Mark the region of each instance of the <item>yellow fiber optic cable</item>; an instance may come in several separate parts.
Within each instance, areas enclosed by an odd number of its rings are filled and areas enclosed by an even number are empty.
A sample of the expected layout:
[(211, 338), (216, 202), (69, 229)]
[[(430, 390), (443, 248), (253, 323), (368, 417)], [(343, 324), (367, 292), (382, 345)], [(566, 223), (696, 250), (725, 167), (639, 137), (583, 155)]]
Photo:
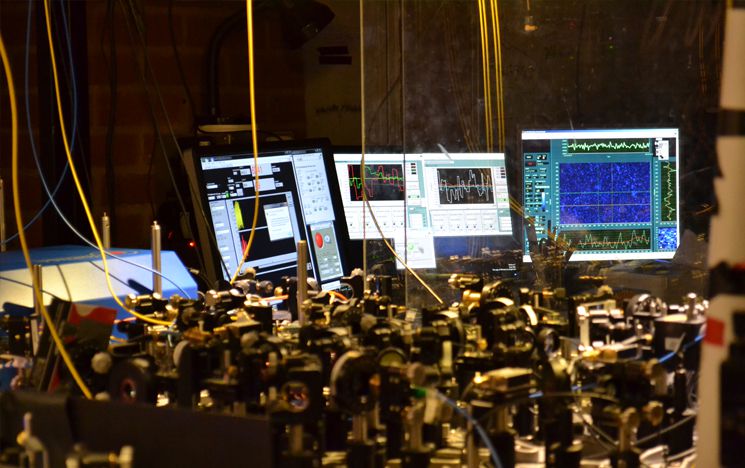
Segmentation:
[(481, 44), (482, 52), (482, 72), (484, 84), (484, 98), (485, 130), (486, 150), (490, 152), (493, 148), (493, 141), (492, 118), (490, 73), (489, 68), (490, 64), (488, 48), (488, 26), (485, 8), (486, 7), (485, 0), (478, 0), (480, 25)]
[(486, 54), (484, 58), (484, 64), (486, 75), (486, 84), (487, 82), (485, 101), (487, 104), (488, 128), (489, 138), (487, 151), (493, 151), (494, 139), (494, 135), (493, 122), (494, 118), (491, 83), (491, 70), (490, 66), (491, 62), (491, 56), (489, 46), (489, 37), (490, 31), (487, 16), (487, 5), (486, 0), (481, 0), (483, 7), (484, 41)]
[(487, 91), (486, 71), (485, 58), (486, 54), (485, 49), (484, 22), (483, 24), (483, 5), (482, 0), (477, 0), (479, 19), (479, 27), (481, 51), (481, 65), (484, 99), (484, 113), (485, 125), (484, 129), (485, 133), (485, 141), (486, 148), (488, 148), (489, 138), (488, 119), (487, 112), (488, 114), (486, 99)]
[(231, 284), (235, 281), (248, 257), (254, 239), (258, 218), (260, 204), (259, 203), (259, 175), (258, 146), (256, 122), (255, 101), (254, 60), (253, 35), (252, 4), (251, 0), (246, 0), (247, 37), (248, 47), (249, 82), (250, 104), (250, 111), (254, 164), (254, 189), (255, 195), (254, 212), (251, 230), (247, 243), (242, 255), (242, 258), (230, 280)]
[(93, 217), (80, 181), (71, 152), (64, 120), (63, 110), (59, 85), (59, 80), (56, 62), (49, 8), (49, 0), (44, 0), (44, 8), (48, 42), (52, 67), (54, 88), (60, 125), (60, 131), (71, 174), (80, 198), (96, 243), (101, 255), (107, 286), (110, 294), (117, 304), (123, 309), (132, 315), (146, 322), (157, 325), (171, 326), (171, 322), (160, 320), (150, 318), (126, 307), (116, 294), (112, 285), (106, 254), (97, 228), (97, 224)]
[(504, 114), (504, 103), (503, 80), (501, 48), (501, 39), (499, 21), (498, 4), (498, 0), (491, 0), (491, 13), (492, 27), (494, 32), (493, 39), (495, 54), (495, 74), (497, 101), (498, 142), (498, 151), (504, 152), (505, 135)]
[(368, 201), (365, 197), (365, 201), (370, 211), (370, 215), (377, 230), (379, 232), (384, 243), (389, 250), (394, 256), (404, 267), (408, 272), (414, 276), (417, 281), (441, 304), (445, 303), (434, 291), (401, 257), (390, 244), (383, 233)]
[[(366, 215), (370, 205), (364, 202), (367, 200), (366, 189), (365, 150), (366, 146), (366, 125), (365, 112), (366, 108), (365, 99), (365, 72), (364, 68), (365, 64), (364, 45), (364, 0), (360, 0), (359, 3), (360, 63), (360, 100), (361, 118), (360, 122), (361, 140), (360, 179), (363, 203), (362, 218), (363, 240), (362, 250), (363, 272), (363, 276), (365, 283), (367, 280), (367, 248)], [(403, 63), (402, 66), (401, 74), (402, 80), (402, 90), (404, 86), (403, 80), (404, 76)]]
[[(406, 262), (395, 250), (388, 241), (379, 224), (367, 197), (365, 174), (365, 144), (366, 140), (365, 101), (364, 72), (364, 13), (363, 4), (364, 0), (360, 0), (359, 5), (360, 11), (359, 15), (360, 31), (360, 54), (361, 116), (361, 144), (360, 177), (360, 183), (362, 191), (363, 207), (363, 214), (365, 209), (369, 210), (371, 218), (385, 245), (392, 254), (417, 281), (441, 304), (445, 303), (435, 292)], [(366, 239), (366, 235), (363, 234), (364, 239), (363, 244), (363, 268), (364, 276), (367, 277)]]
[(494, 97), (497, 101), (497, 136), (498, 148), (501, 141), (502, 135), (501, 135), (499, 123), (499, 64), (497, 61), (497, 29), (496, 22), (494, 18), (494, 0), (489, 0), (489, 8), (485, 7), (486, 10), (490, 10), (488, 16), (491, 24), (487, 24), (486, 30), (489, 31), (489, 27), (490, 25), (493, 32), (491, 36), (494, 50)]
[(497, 52), (498, 56), (500, 87), (500, 99), (499, 103), (500, 107), (500, 115), (502, 126), (502, 145), (499, 151), (504, 153), (506, 141), (506, 132), (504, 104), (504, 77), (502, 61), (501, 38), (501, 32), (499, 20), (499, 14), (497, 6), (498, 0), (494, 0), (495, 2), (497, 33), (497, 44), (498, 48)]
[[(2, 35), (0, 35), (0, 54), (7, 81), (11, 113), (11, 160), (13, 205), (20, 244), (24, 259), (29, 272), (33, 275), (33, 269), (25, 234), (20, 203), (20, 196), (18, 172), (18, 115), (15, 88), (9, 61)], [(85, 397), (91, 399), (92, 395), (73, 363), (67, 351), (45, 306), (43, 296), (36, 281), (32, 285), (34, 296), (38, 304), (47, 329), (71, 375)]]

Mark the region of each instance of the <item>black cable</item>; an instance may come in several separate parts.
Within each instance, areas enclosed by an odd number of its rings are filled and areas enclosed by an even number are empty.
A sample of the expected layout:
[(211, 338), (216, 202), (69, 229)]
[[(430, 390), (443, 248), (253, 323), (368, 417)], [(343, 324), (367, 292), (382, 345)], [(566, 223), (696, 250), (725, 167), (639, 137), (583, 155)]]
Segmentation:
[(230, 33), (246, 25), (244, 12), (242, 9), (237, 11), (226, 19), (220, 24), (210, 40), (205, 67), (207, 75), (205, 81), (206, 92), (205, 95), (205, 112), (208, 117), (218, 117), (220, 111), (219, 107), (218, 82), (218, 67), (219, 54), (223, 42)]
[[(146, 186), (148, 201), (150, 206), (151, 212), (153, 219), (156, 219), (157, 214), (155, 207), (153, 194), (152, 189), (152, 174), (154, 165), (155, 155), (157, 150), (157, 146), (158, 140), (154, 136), (150, 152), (150, 155), (148, 163), (148, 168), (146, 176)], [(156, 125), (154, 123), (153, 128), (153, 135), (155, 135), (158, 130)]]
[(56, 268), (58, 271), (59, 275), (68, 297), (68, 301), (73, 302), (73, 297), (68, 283), (63, 271), (61, 267), (62, 266), (58, 264), (57, 263)]
[(386, 93), (383, 97), (374, 111), (371, 117), (370, 122), (367, 126), (372, 129), (384, 105), (392, 95), (397, 86), (401, 81), (401, 73), (397, 77), (389, 87)]
[[(184, 202), (177, 183), (173, 169), (167, 156), (167, 152), (163, 138), (159, 128), (157, 116), (151, 100), (150, 91), (145, 74), (142, 67), (135, 56), (135, 62), (146, 96), (149, 111), (156, 138), (163, 154), (170, 180), (182, 211), (186, 213), (186, 206)], [(120, 5), (123, 10), (126, 27), (130, 38), (131, 45), (135, 48), (135, 42), (131, 24), (129, 14), (124, 4), (124, 0), (120, 0)], [(200, 267), (204, 268), (204, 262), (200, 254), (199, 257)], [(130, 14), (134, 15), (134, 9)], [(143, 53), (145, 51), (143, 46)], [(189, 235), (192, 235), (190, 231)]]
[[(135, 60), (137, 69), (145, 91), (151, 118), (157, 130), (156, 135), (159, 145), (163, 154), (170, 180), (184, 216), (188, 213), (171, 165), (162, 135), (158, 126), (156, 113), (152, 103), (146, 75), (138, 60)], [(137, 27), (140, 44), (143, 54), (144, 68), (152, 75), (154, 88), (167, 124), (169, 132), (182, 163), (183, 161), (183, 153), (176, 137), (153, 71), (149, 61), (143, 31)], [(212, 245), (225, 272), (230, 275), (217, 246), (214, 232), (206, 215), (200, 204), (195, 204), (194, 211), (198, 212), (202, 217), (209, 234), (207, 239)], [(136, 25), (138, 24), (137, 15), (134, 5), (130, 2), (130, 10), (129, 14), (123, 0), (119, 2), (123, 10), (127, 29), (131, 44), (134, 48), (135, 41), (129, 16), (131, 14)], [(197, 255), (201, 270), (206, 270), (206, 264), (201, 251), (196, 249)], [(192, 230), (191, 223), (187, 220), (186, 227), (188, 236), (195, 238)], [(190, 188), (194, 193), (198, 193), (193, 186), (193, 181), (187, 177)]]
[[(580, 407), (577, 403), (576, 413), (577, 412), (583, 424), (589, 431), (593, 439), (610, 453), (615, 450), (617, 442), (608, 434), (596, 425), (587, 421), (585, 412)], [(605, 439), (607, 442), (602, 442), (601, 437)]]
[[(72, 16), (66, 12), (68, 7), (63, 0), (60, 0), (58, 6), (60, 13), (53, 23), (54, 34), (57, 38), (57, 44), (63, 44), (68, 43), (67, 54), (60, 52), (58, 55), (62, 70), (62, 82), (68, 89), (67, 96), (70, 103), (79, 98), (73, 96), (75, 85), (73, 82), (74, 72), (74, 58), (72, 54), (73, 47), (72, 40), (72, 26), (70, 18)], [(71, 130), (75, 133), (78, 144), (71, 148), (73, 158), (77, 155), (77, 167), (82, 167), (83, 177), (89, 187), (92, 187), (92, 180), (90, 170), (90, 163), (87, 159), (79, 124), (78, 126), (76, 121)], [(50, 14), (54, 17), (54, 9), (52, 4), (50, 7)], [(64, 30), (60, 31), (59, 22)], [(70, 117), (77, 119), (77, 114)]]
[[(184, 156), (175, 133), (154, 72), (150, 62), (145, 39), (144, 25), (135, 8), (132, 0), (129, 0), (130, 10), (134, 20), (143, 54), (145, 71), (138, 67), (145, 87), (152, 115), (155, 116), (155, 112), (151, 105), (145, 72), (149, 72), (162, 113), (165, 118), (169, 133), (178, 154), (180, 163), (184, 164)], [(197, 202), (193, 209), (200, 214), (208, 232), (208, 240), (225, 273), (229, 276), (230, 273), (219, 250), (216, 240), (216, 236), (200, 202)], [(165, 146), (161, 145), (168, 170), (182, 210), (185, 216), (189, 214), (184, 203), (174, 177), (170, 162), (165, 151)], [(201, 269), (206, 272), (206, 263), (200, 250), (196, 249)], [(192, 180), (187, 175), (186, 179), (190, 189), (194, 193), (199, 193)], [(196, 238), (192, 231), (191, 222), (187, 219), (186, 225), (189, 237)], [(127, 22), (130, 39), (132, 40), (131, 29)], [(159, 130), (158, 137), (163, 141)]]
[[(22, 286), (29, 288), (33, 288), (32, 284), (25, 283), (21, 281), (10, 278), (4, 276), (0, 276), (0, 281), (4, 281)], [(46, 290), (42, 289), (41, 290), (42, 293), (50, 296), (59, 300), (64, 301), (62, 298)]]
[(491, 416), (495, 411), (503, 407), (517, 405), (523, 403), (535, 401), (539, 399), (552, 398), (590, 398), (599, 399), (615, 403), (619, 403), (619, 400), (606, 394), (582, 391), (583, 392), (551, 392), (547, 393), (539, 392), (534, 393), (528, 396), (517, 398), (502, 402), (485, 413), (477, 420), (481, 421), (484, 420)]
[(642, 445), (647, 443), (653, 441), (662, 435), (675, 429), (683, 425), (696, 418), (696, 415), (692, 415), (684, 418), (648, 436), (643, 438), (636, 441), (636, 445)]
[(186, 78), (179, 52), (176, 44), (176, 40), (173, 22), (173, 8), (174, 0), (169, 0), (167, 13), (168, 19), (168, 26), (171, 44), (171, 46), (176, 64), (178, 73), (188, 101), (192, 117), (192, 118), (196, 118), (196, 110), (192, 94)]
[(667, 463), (668, 462), (674, 462), (688, 457), (696, 453), (697, 448), (693, 446), (693, 448), (688, 449), (666, 458)]

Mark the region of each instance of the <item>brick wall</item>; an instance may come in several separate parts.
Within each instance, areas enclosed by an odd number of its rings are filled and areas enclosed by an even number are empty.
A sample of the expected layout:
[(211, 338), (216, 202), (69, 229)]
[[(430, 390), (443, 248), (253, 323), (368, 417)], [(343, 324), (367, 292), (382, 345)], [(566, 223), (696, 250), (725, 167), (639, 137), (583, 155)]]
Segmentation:
[[(115, 141), (113, 151), (116, 180), (115, 188), (117, 222), (114, 235), (121, 245), (146, 245), (149, 238), (147, 227), (153, 220), (152, 202), (156, 209), (163, 200), (172, 196), (171, 184), (156, 141), (145, 92), (135, 64), (135, 57), (141, 53), (136, 44), (133, 49), (121, 8), (117, 8), (115, 15), (117, 51), (118, 85)], [(282, 45), (277, 11), (266, 10), (255, 12), (255, 32), (257, 115), (258, 127), (268, 130), (289, 130), (300, 136), (304, 134), (303, 86), (299, 52), (286, 50)], [(172, 18), (175, 39), (197, 114), (202, 114), (204, 107), (205, 55), (211, 36), (220, 23), (236, 11), (246, 9), (243, 1), (177, 1), (173, 3)], [(169, 34), (168, 0), (153, 0), (140, 3), (146, 32), (147, 52), (175, 133), (180, 137), (192, 136), (194, 119), (179, 76)], [(105, 172), (105, 140), (110, 107), (108, 66), (102, 55), (109, 54), (107, 45), (100, 47), (101, 35), (107, 30), (105, 1), (91, 1), (88, 6), (89, 44), (89, 69), (92, 171), (96, 180), (103, 180)], [(246, 28), (232, 33), (225, 42), (219, 68), (221, 114), (231, 116), (249, 116), (249, 106)], [(156, 109), (161, 133), (169, 150), (173, 149), (166, 121), (151, 89), (151, 101)], [(106, 208), (106, 184), (96, 182), (93, 191), (93, 204), (100, 209)], [(151, 157), (153, 163), (149, 189), (147, 183)]]
[[(508, 156), (519, 151), (519, 131), (523, 128), (674, 126), (682, 129), (684, 162), (682, 195), (685, 224), (705, 233), (712, 199), (711, 177), (715, 163), (714, 143), (721, 44), (722, 1), (678, 2), (662, 17), (658, 5), (645, 0), (602, 2), (575, 0), (560, 2), (546, 0), (535, 2), (535, 19), (541, 27), (533, 34), (523, 32), (524, 2), (503, 2), (502, 19)], [(366, 65), (368, 142), (394, 143), (405, 126), (407, 151), (435, 150), (434, 142), (443, 142), (449, 149), (464, 150), (457, 106), (473, 111), (473, 129), (480, 135), (482, 107), (477, 23), (472, 0), (441, 2), (406, 0), (405, 5), (405, 77), (395, 67), (400, 51), (397, 16), (388, 2), (369, 2), (365, 32), (369, 49)], [(278, 12), (270, 7), (256, 13), (257, 117), (261, 130), (292, 131), (297, 137), (331, 135), (331, 117), (319, 126), (318, 109), (338, 104), (352, 111), (333, 117), (346, 125), (343, 137), (355, 134), (359, 113), (352, 112), (354, 73), (340, 80), (341, 69), (312, 65), (318, 45), (347, 45), (356, 68), (356, 13), (349, 0), (325, 0), (338, 15), (332, 26), (300, 50), (290, 51), (283, 46)], [(116, 23), (119, 103), (113, 155), (116, 172), (115, 188), (117, 215), (114, 238), (120, 245), (145, 246), (148, 238), (146, 227), (153, 219), (150, 198), (156, 206), (172, 191), (159, 153), (153, 157), (153, 130), (143, 89), (134, 66), (134, 56), (121, 11), (117, 6)], [(107, 209), (107, 186), (104, 180), (106, 123), (109, 113), (109, 78), (100, 43), (105, 24), (105, 0), (87, 0), (89, 74), (78, 83), (90, 91), (90, 145), (93, 205), (97, 215)], [(213, 31), (222, 20), (245, 7), (242, 0), (174, 0), (174, 28), (177, 42), (198, 112), (203, 109), (204, 54)], [(136, 0), (143, 12), (149, 54), (176, 134), (186, 137), (192, 133), (192, 115), (177, 73), (168, 35), (168, 0)], [(228, 39), (220, 64), (220, 86), (224, 115), (248, 114), (246, 39), (242, 31)], [(0, 0), (0, 26), (9, 48), (18, 84), (22, 83), (26, 0)], [(43, 199), (28, 152), (27, 134), (21, 130), (23, 201), (25, 219), (34, 213)], [(9, 178), (9, 122), (4, 84), (0, 94), (0, 175)], [(31, 110), (38, 119), (34, 40), (31, 49)], [(41, 242), (38, 225), (30, 233), (37, 245)], [(273, 0), (254, 0), (256, 6), (276, 4)], [(153, 165), (151, 183), (146, 178), (152, 157)], [(457, 80), (447, 77), (449, 68), (457, 71)], [(448, 30), (457, 35), (457, 41), (448, 41)], [(168, 130), (161, 116), (160, 130)], [(406, 120), (399, 110), (406, 107)]]
[[(25, 117), (26, 108), (23, 88), (27, 3), (23, 1), (13, 1), (9, 2), (0, 2), (0, 31), (9, 54), (16, 91), (19, 116), (19, 185), (22, 189), (22, 219), (27, 222), (37, 211), (43, 201), (36, 170), (32, 159)], [(11, 235), (17, 232), (13, 210), (11, 190), (11, 122), (9, 106), (8, 89), (4, 73), (0, 73), (0, 177), (5, 183), (6, 234)], [(31, 38), (29, 78), (29, 101), (34, 124), (36, 121), (37, 100), (36, 81), (36, 44), (35, 37), (33, 33)], [(35, 245), (39, 243), (41, 238), (40, 222), (36, 227), (29, 232), (29, 242)]]
[[(138, 42), (131, 42), (120, 2), (116, 2), (115, 24), (117, 79), (117, 106), (112, 155), (115, 175), (114, 194), (117, 218), (112, 231), (113, 241), (122, 246), (147, 246), (149, 239), (148, 225), (153, 221), (153, 212), (164, 200), (174, 197), (160, 151), (154, 146), (155, 134), (145, 91), (134, 59), (142, 57)], [(256, 104), (258, 127), (268, 131), (289, 131), (300, 138), (305, 135), (304, 89), (301, 51), (292, 51), (283, 46), (278, 11), (272, 8), (264, 8), (255, 12)], [(88, 88), (90, 120), (90, 171), (92, 180), (89, 196), (96, 217), (109, 210), (106, 177), (106, 135), (110, 110), (110, 69), (109, 24), (106, 17), (107, 7), (105, 0), (87, 0), (85, 12), (87, 18), (88, 76), (78, 76), (78, 86)], [(172, 10), (174, 35), (197, 114), (204, 114), (204, 57), (212, 34), (222, 21), (239, 10), (245, 11), (245, 2), (238, 0), (206, 1), (174, 0)], [(175, 133), (179, 138), (193, 135), (194, 117), (178, 74), (169, 32), (168, 0), (137, 1), (146, 34), (147, 52)], [(230, 35), (225, 42), (219, 68), (220, 96), (223, 116), (249, 116), (247, 48), (246, 32), (244, 28)], [(22, 82), (23, 58), (28, 2), (20, 0), (0, 2), (0, 27), (11, 56), (22, 118), (24, 113)], [(21, 128), (22, 176), (24, 219), (29, 219), (43, 202), (36, 172), (30, 157), (25, 123)], [(3, 81), (0, 97), (0, 174), (10, 186), (10, 127), (6, 88)], [(30, 94), (32, 115), (37, 113), (35, 24), (34, 16), (31, 53)], [(151, 101), (155, 107), (161, 132), (169, 152), (173, 151), (172, 139), (152, 87)], [(32, 245), (40, 245), (42, 227), (40, 223), (29, 232)], [(8, 225), (14, 224), (9, 190), (5, 207), (11, 210)], [(9, 226), (8, 233), (16, 231)]]

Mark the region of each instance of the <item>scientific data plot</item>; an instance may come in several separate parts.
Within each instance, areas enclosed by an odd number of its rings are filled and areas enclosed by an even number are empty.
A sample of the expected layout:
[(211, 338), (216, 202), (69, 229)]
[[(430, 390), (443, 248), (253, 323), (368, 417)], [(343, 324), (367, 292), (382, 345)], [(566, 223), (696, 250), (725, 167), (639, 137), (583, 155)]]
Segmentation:
[(677, 221), (677, 204), (676, 181), (676, 164), (672, 162), (660, 164), (661, 174), (661, 185), (660, 189), (661, 199), (661, 221)]
[(650, 229), (613, 229), (609, 230), (590, 230), (562, 231), (558, 237), (572, 246), (576, 251), (613, 251), (646, 250), (651, 249), (651, 236)]
[(492, 204), (494, 200), (492, 177), (492, 173), (490, 168), (474, 168), (470, 169), (437, 169), (440, 204), (445, 205), (468, 204)]
[(595, 139), (575, 140), (567, 141), (566, 146), (567, 153), (574, 154), (614, 153), (643, 153), (650, 152), (650, 139), (644, 138), (642, 139), (616, 139), (604, 141)]
[[(405, 187), (403, 167), (401, 164), (376, 164), (374, 165), (365, 165), (365, 179), (364, 183), (367, 199), (371, 201), (403, 201), (405, 198)], [(363, 200), (363, 196), (362, 179), (360, 171), (360, 165), (349, 164), (347, 165), (349, 177), (349, 192), (351, 200), (358, 201)]]
[(573, 163), (559, 164), (559, 187), (560, 225), (572, 224), (640, 223), (650, 222), (651, 216), (650, 189), (650, 168), (648, 162), (632, 163)]

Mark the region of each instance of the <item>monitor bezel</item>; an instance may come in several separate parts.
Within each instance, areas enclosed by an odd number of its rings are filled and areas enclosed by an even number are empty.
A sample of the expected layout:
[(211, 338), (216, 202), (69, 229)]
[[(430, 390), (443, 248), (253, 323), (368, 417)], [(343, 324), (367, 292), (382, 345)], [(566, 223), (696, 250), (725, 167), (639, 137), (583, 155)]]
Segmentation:
[[(522, 251), (522, 238), (518, 235), (520, 226), (515, 211), (511, 207), (510, 212), (511, 229), (509, 233), (462, 236), (432, 236), (436, 239), (462, 239), (460, 240), (483, 238), (498, 238), (500, 245), (495, 248), (500, 251)], [(407, 155), (417, 155), (438, 154), (442, 151), (417, 151), (403, 152), (400, 146), (368, 146), (365, 151), (365, 155), (373, 159), (380, 156), (401, 156), (404, 160)], [(511, 183), (512, 171), (510, 159), (505, 151), (494, 151), (490, 152), (482, 151), (471, 152), (465, 151), (453, 152), (453, 155), (463, 156), (471, 153), (481, 155), (491, 154), (500, 156), (504, 162), (507, 179), (508, 195), (513, 198), (520, 193), (513, 188)], [(350, 239), (350, 247), (349, 257), (354, 259), (358, 264), (362, 264), (363, 260), (360, 254), (364, 239)], [(334, 162), (338, 155), (361, 155), (361, 146), (334, 146)], [(334, 169), (335, 184), (340, 188), (339, 173)], [(435, 260), (437, 261), (448, 258), (440, 256), (435, 251)], [(339, 202), (343, 210), (344, 204), (340, 194)], [(368, 240), (380, 241), (380, 237), (374, 237)], [(430, 268), (421, 268), (421, 270), (434, 270)], [(346, 227), (346, 215), (344, 211), (345, 221)], [(400, 267), (399, 272), (404, 271)]]
[[(600, 138), (605, 138), (609, 135), (618, 135), (636, 132), (675, 132), (676, 142), (676, 163), (677, 167), (676, 180), (676, 193), (678, 204), (676, 217), (677, 243), (675, 251), (655, 252), (624, 256), (613, 256), (609, 254), (583, 254), (575, 252), (569, 261), (574, 262), (589, 262), (598, 261), (602, 262), (644, 260), (669, 260), (673, 258), (681, 243), (681, 235), (683, 231), (681, 207), (681, 188), (682, 184), (681, 169), (681, 128), (672, 126), (659, 126), (661, 127), (607, 128), (594, 128), (566, 129), (556, 128), (548, 129), (526, 128), (520, 130), (520, 144), (519, 155), (515, 160), (520, 166), (519, 187), (523, 207), (525, 203), (524, 142), (528, 140), (542, 140), (565, 139), (569, 137), (559, 135), (566, 134), (585, 134), (585, 139)], [(525, 251), (525, 231), (526, 221), (523, 215), (521, 219), (522, 229), (519, 238), (524, 262), (532, 262), (529, 251)], [(527, 133), (530, 136), (539, 136), (543, 138), (525, 138)]]
[[(270, 153), (316, 149), (321, 149), (322, 157), (329, 187), (334, 216), (333, 226), (336, 233), (343, 276), (349, 274), (349, 269), (347, 263), (348, 254), (347, 249), (349, 238), (341, 204), (338, 184), (334, 184), (336, 176), (329, 172), (334, 170), (334, 161), (331, 142), (326, 138), (294, 140), (259, 143), (258, 154), (259, 159)], [(195, 147), (192, 153), (192, 163), (195, 169), (197, 186), (200, 192), (198, 198), (210, 225), (206, 235), (214, 236), (214, 226), (205, 188), (204, 172), (201, 165), (201, 158), (206, 157), (237, 156), (253, 158), (253, 148), (249, 145), (227, 145), (225, 146), (201, 146)], [(210, 255), (206, 255), (214, 269), (217, 280), (225, 280), (223, 275), (224, 269), (220, 259), (219, 251), (215, 251), (216, 242), (208, 242), (200, 241), (203, 250), (209, 250)], [(313, 277), (318, 278), (318, 264), (314, 260)], [(308, 249), (311, 255), (312, 249)]]

